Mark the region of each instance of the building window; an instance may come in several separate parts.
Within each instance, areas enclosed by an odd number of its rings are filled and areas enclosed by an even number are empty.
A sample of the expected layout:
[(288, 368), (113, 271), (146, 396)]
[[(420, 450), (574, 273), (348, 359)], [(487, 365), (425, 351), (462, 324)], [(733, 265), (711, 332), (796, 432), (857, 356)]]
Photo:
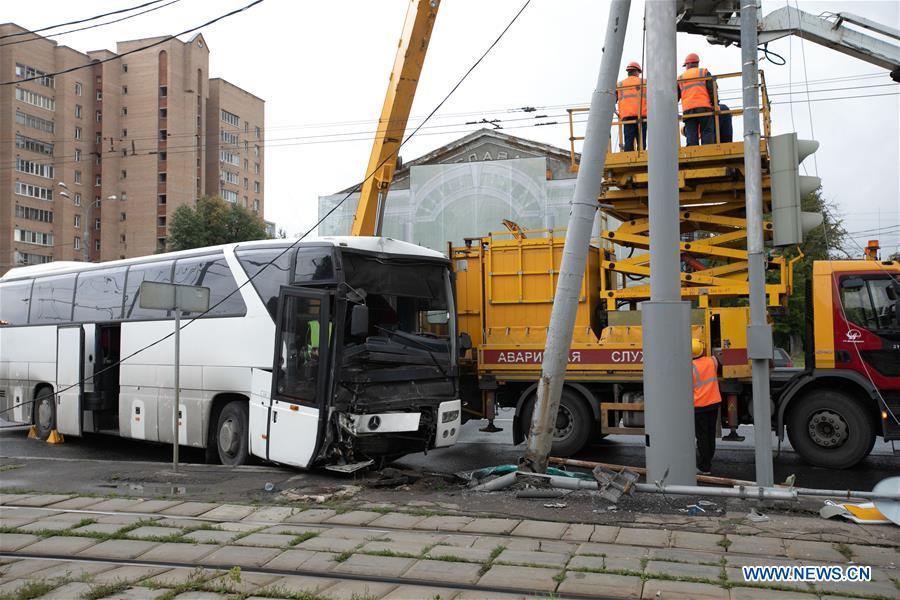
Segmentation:
[(101, 228), (101, 220), (99, 217), (95, 219), (95, 230), (100, 230)]
[(96, 92), (96, 99), (97, 101), (101, 101), (102, 99), (102, 92), (99, 88)]
[(81, 241), (80, 237), (76, 236), (73, 239), (73, 248), (78, 251), (81, 247)]
[(128, 110), (127, 107), (123, 106), (121, 109), (123, 117), (124, 116), (128, 114)]
[(101, 243), (99, 239), (97, 240), (95, 240), (95, 250), (99, 252), (101, 249)]
[(222, 190), (222, 195), (223, 199), (229, 202), (236, 203), (238, 199), (238, 195), (237, 192), (230, 190)]
[(125, 221), (127, 216), (126, 213), (127, 212), (120, 212), (120, 221)]
[(122, 201), (127, 201), (127, 192), (123, 191), (121, 191), (119, 195), (119, 200)]
[(161, 172), (159, 173), (158, 174), (158, 182), (161, 183), (165, 183), (167, 175), (166, 172)]
[(244, 140), (244, 152), (248, 152), (249, 150), (249, 144), (247, 140)]
[(75, 193), (74, 195), (73, 202), (75, 206), (81, 206), (81, 194), (79, 193)]
[(167, 159), (167, 153), (166, 151), (162, 151), (158, 153), (159, 157), (159, 161), (165, 162)]
[(222, 142), (228, 145), (237, 145), (239, 142), (239, 138), (238, 134), (222, 130), (221, 133), (221, 138)]
[(53, 213), (51, 210), (39, 209), (16, 204), (15, 209), (15, 217), (42, 222), (49, 223), (53, 223)]
[(101, 175), (96, 175), (95, 178), (95, 186), (101, 186)]
[(220, 151), (220, 162), (221, 162), (235, 166), (238, 166), (240, 163), (240, 159), (238, 155), (230, 152), (224, 151)]
[(167, 86), (160, 86), (159, 89), (159, 96), (162, 97), (167, 97)]
[(16, 77), (20, 79), (31, 79), (46, 87), (55, 88), (55, 80), (53, 76), (27, 65), (17, 63), (15, 69)]
[(253, 204), (253, 210), (254, 212), (258, 212), (260, 207), (260, 203), (258, 199), (254, 199)]
[(160, 227), (165, 227), (166, 225), (166, 217), (164, 216), (158, 216), (157, 219), (157, 226)]
[(54, 133), (54, 122), (16, 110), (16, 123), (47, 133)]
[(75, 82), (74, 85), (74, 92), (76, 96), (82, 96), (83, 94), (83, 84), (80, 82)]
[(98, 207), (99, 208), (101, 204), (101, 200), (99, 195), (98, 195), (96, 196), (95, 197), (94, 202), (92, 206)]
[(248, 206), (248, 198), (247, 196), (243, 196), (243, 205), (246, 209)]
[(159, 194), (158, 197), (158, 204), (161, 205), (166, 205), (167, 201), (167, 199), (166, 194)]
[(74, 183), (79, 184), (83, 183), (82, 182), (82, 175), (81, 171), (74, 171)]
[(159, 111), (159, 118), (163, 119), (167, 118), (167, 108), (160, 108)]
[(243, 159), (243, 167), (244, 171), (247, 171), (249, 167), (249, 162), (247, 158)]
[(14, 231), (14, 237), (15, 241), (23, 243), (45, 246), (54, 246), (53, 233), (45, 233), (16, 228)]
[(15, 193), (18, 195), (45, 200), (52, 201), (53, 199), (53, 192), (52, 188), (47, 188), (17, 181), (15, 184)]
[(47, 156), (53, 156), (53, 151), (54, 145), (50, 143), (44, 142), (23, 136), (17, 133), (15, 139), (17, 148), (37, 153), (43, 154)]
[(47, 164), (42, 164), (32, 161), (16, 157), (16, 171), (50, 179), (53, 178), (54, 172), (54, 166)]
[(77, 140), (81, 140), (82, 138), (82, 129), (79, 125), (75, 127), (74, 135), (74, 139)]
[(122, 131), (122, 136), (123, 138), (127, 138), (128, 134), (127, 132), (128, 132), (127, 128), (123, 128)]
[(74, 161), (76, 162), (80, 162), (81, 160), (82, 154), (81, 149), (77, 148), (74, 151)]
[(258, 125), (256, 128), (255, 126), (255, 132), (256, 138), (257, 140), (261, 139), (261, 129)]
[(97, 131), (95, 135), (95, 144), (101, 144), (102, 142), (101, 132)]
[(254, 148), (254, 156), (258, 158), (260, 155), (260, 147), (259, 145), (255, 145)]
[(244, 131), (245, 133), (249, 133), (249, 123), (248, 121), (244, 121)]
[(120, 173), (120, 179), (124, 179), (123, 180), (127, 178), (127, 170), (122, 169)]
[(259, 175), (260, 173), (260, 164), (261, 163), (257, 162), (255, 163), (254, 164), (254, 174)]
[(82, 118), (83, 110), (81, 105), (75, 105), (75, 117), (79, 119), (81, 119)]
[(98, 111), (100, 110), (96, 111), (95, 112), (95, 121), (98, 123), (102, 123), (102, 111)]
[(128, 67), (127, 63), (122, 63), (122, 72), (127, 73), (128, 71)]
[(254, 186), (253, 186), (255, 194), (256, 193), (260, 193), (260, 184), (258, 181), (254, 181)]
[(123, 85), (122, 88), (122, 93), (123, 95), (127, 95), (128, 93), (128, 87), (127, 85)]
[(221, 109), (220, 113), (222, 121), (231, 125), (238, 128), (240, 124), (240, 120), (239, 116), (232, 113), (223, 109)]
[(243, 186), (245, 190), (248, 190), (249, 188), (249, 181), (247, 177), (243, 178)]
[(55, 101), (53, 98), (32, 92), (32, 91), (17, 87), (15, 91), (16, 99), (26, 103), (46, 110), (53, 111), (55, 110)]
[(230, 184), (237, 185), (239, 180), (238, 174), (225, 170), (220, 170), (220, 181)]
[(76, 229), (80, 229), (81, 225), (81, 216), (79, 215), (74, 215), (74, 219), (73, 224)]
[(167, 139), (167, 130), (165, 129), (160, 129), (159, 132), (159, 137), (160, 141), (166, 141)]

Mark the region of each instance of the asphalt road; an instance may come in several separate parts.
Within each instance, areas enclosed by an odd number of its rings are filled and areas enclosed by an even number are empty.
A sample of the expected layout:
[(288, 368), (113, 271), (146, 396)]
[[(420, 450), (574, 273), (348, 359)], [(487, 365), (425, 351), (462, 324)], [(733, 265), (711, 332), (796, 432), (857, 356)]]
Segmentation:
[[(136, 441), (108, 436), (90, 435), (83, 438), (68, 437), (63, 445), (50, 445), (26, 439), (26, 428), (0, 428), (0, 455), (6, 459), (27, 458), (57, 459), (61, 461), (82, 460), (165, 463), (171, 461), (171, 446)], [(524, 445), (513, 446), (511, 439), (511, 414), (506, 412), (495, 423), (505, 431), (491, 434), (480, 432), (483, 422), (469, 422), (464, 426), (459, 443), (454, 447), (406, 457), (398, 462), (399, 466), (442, 472), (460, 472), (494, 465), (515, 463), (524, 450)], [(841, 471), (816, 468), (807, 464), (793, 451), (786, 440), (774, 461), (775, 481), (782, 481), (791, 474), (796, 475), (795, 485), (809, 488), (870, 490), (878, 481), (900, 473), (900, 457), (894, 456), (891, 444), (879, 440), (870, 456), (855, 468)], [(738, 431), (747, 438), (739, 443), (719, 441), (713, 467), (713, 475), (749, 480), (754, 480), (753, 427), (745, 426)], [(611, 436), (586, 448), (577, 458), (634, 466), (644, 466), (643, 440), (635, 436)], [(184, 463), (203, 463), (202, 450), (181, 447), (180, 458)]]

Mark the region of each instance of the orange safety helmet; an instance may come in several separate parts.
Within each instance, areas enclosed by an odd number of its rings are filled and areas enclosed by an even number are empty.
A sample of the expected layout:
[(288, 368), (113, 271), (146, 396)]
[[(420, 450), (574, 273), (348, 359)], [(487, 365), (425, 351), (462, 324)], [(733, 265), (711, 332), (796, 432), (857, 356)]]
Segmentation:
[(689, 53), (686, 57), (684, 61), (684, 67), (688, 64), (694, 63), (698, 63), (700, 62), (700, 58), (698, 54), (694, 53)]
[(633, 70), (637, 70), (638, 72), (642, 72), (642, 70), (640, 64), (636, 62), (630, 62), (626, 67), (626, 72), (629, 72)]

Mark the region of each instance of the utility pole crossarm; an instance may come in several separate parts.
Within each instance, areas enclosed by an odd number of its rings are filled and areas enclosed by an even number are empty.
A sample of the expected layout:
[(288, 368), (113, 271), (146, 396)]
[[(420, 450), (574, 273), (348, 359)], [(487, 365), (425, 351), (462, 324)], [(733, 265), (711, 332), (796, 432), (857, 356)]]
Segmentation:
[(843, 22), (852, 23), (893, 39), (900, 39), (900, 34), (897, 30), (848, 13), (837, 13), (833, 21), (810, 14), (793, 7), (787, 6), (774, 11), (761, 20), (759, 28), (759, 43), (764, 43), (793, 34), (815, 43), (825, 46), (858, 59), (884, 68), (894, 73), (900, 74), (900, 44), (877, 38), (845, 26)]
[(439, 0), (410, 0), (381, 115), (379, 119), (370, 157), (365, 173), (366, 179), (362, 185), (360, 197), (351, 231), (351, 235), (380, 235), (383, 221), (384, 201), (392, 181), (398, 157), (398, 153), (408, 121), (439, 5)]

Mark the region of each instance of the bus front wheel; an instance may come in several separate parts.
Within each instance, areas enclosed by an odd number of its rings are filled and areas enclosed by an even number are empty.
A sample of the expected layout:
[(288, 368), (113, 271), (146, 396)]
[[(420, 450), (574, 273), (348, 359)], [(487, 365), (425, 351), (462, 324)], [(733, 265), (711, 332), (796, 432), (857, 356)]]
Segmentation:
[(33, 420), (37, 431), (38, 437), (42, 440), (46, 440), (54, 429), (56, 429), (56, 409), (53, 390), (51, 387), (45, 386), (36, 391), (33, 410), (34, 416)]
[(793, 447), (807, 462), (819, 467), (842, 469), (853, 467), (869, 454), (875, 443), (875, 431), (871, 417), (858, 399), (838, 390), (819, 389), (806, 394), (790, 407), (787, 422), (788, 436)]
[(216, 441), (219, 459), (223, 465), (238, 466), (246, 463), (249, 457), (248, 416), (248, 406), (246, 402), (240, 401), (231, 401), (219, 413), (216, 429)]

